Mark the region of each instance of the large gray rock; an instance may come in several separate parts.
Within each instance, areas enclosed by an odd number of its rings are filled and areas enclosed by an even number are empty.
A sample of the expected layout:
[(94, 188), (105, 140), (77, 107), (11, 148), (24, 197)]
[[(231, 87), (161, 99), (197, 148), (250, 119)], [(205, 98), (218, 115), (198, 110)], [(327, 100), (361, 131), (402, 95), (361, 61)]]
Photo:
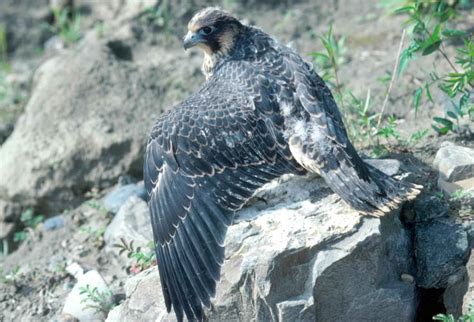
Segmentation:
[(100, 185), (138, 167), (139, 156), (143, 151), (143, 139), (151, 123), (149, 116), (154, 94), (150, 88), (152, 83), (136, 69), (113, 58), (113, 54), (103, 44), (93, 39), (82, 44), (77, 50), (54, 58), (43, 64), (37, 71), (34, 89), (24, 114), (19, 120), (14, 132), (0, 149), (0, 176), (2, 180), (0, 184), (0, 197), (33, 204), (38, 203), (44, 208), (58, 208), (60, 201), (75, 199), (76, 195), (86, 190), (93, 185)]
[[(229, 227), (226, 243), (226, 258), (209, 317), (211, 321), (315, 321), (414, 321), (417, 302), (414, 284), (409, 277), (415, 274), (410, 236), (405, 231), (395, 212), (382, 218), (363, 217), (343, 203), (338, 196), (332, 193), (321, 179), (313, 177), (289, 177), (271, 183), (263, 188), (244, 210), (239, 212), (233, 225)], [(152, 269), (134, 277), (133, 287), (127, 287), (127, 299), (109, 314), (108, 321), (134, 320), (139, 317), (143, 321), (154, 321), (159, 317), (165, 320), (174, 319), (173, 315), (166, 315), (156, 270)]]
[[(142, 162), (147, 136), (154, 120), (165, 108), (169, 108), (198, 85), (202, 76), (195, 73), (194, 69), (180, 63), (185, 58), (174, 54), (169, 54), (162, 48), (146, 46), (134, 38), (130, 25), (124, 24), (117, 32), (122, 39), (98, 39), (95, 32), (89, 33), (76, 49), (64, 52), (41, 65), (35, 75), (33, 90), (24, 114), (18, 121), (14, 131), (0, 149), (0, 200), (38, 207), (38, 211), (49, 213), (58, 211), (80, 202), (84, 193), (92, 187), (107, 187), (114, 183), (120, 175), (128, 173), (140, 177), (142, 170)], [(188, 87), (176, 86), (175, 82), (185, 80), (193, 83)], [(124, 50), (129, 50), (132, 54), (124, 56)], [(173, 80), (169, 77), (173, 69)]]
[(446, 288), (450, 283), (449, 279), (458, 274), (459, 271), (465, 268), (470, 252), (469, 243), (467, 234), (462, 225), (455, 223), (451, 218), (440, 218), (432, 221), (420, 223), (416, 225), (416, 239), (415, 243), (417, 266), (417, 284), (423, 288)]

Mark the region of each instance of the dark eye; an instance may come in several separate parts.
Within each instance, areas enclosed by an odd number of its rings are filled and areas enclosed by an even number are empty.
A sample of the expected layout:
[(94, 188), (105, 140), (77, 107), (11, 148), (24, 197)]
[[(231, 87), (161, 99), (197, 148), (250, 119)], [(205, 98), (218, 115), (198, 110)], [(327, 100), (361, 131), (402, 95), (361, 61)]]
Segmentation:
[(200, 33), (205, 34), (203, 35), (208, 35), (212, 33), (215, 29), (215, 27), (211, 26), (205, 26), (207, 27), (203, 27), (200, 31)]

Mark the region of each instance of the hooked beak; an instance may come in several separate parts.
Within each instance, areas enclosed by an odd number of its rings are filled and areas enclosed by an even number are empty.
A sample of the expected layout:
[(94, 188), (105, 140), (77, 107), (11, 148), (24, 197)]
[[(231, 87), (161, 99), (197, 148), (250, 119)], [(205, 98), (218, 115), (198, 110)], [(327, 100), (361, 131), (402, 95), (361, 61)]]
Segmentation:
[(188, 32), (184, 38), (183, 41), (183, 46), (185, 50), (194, 46), (204, 41), (202, 37), (196, 33)]

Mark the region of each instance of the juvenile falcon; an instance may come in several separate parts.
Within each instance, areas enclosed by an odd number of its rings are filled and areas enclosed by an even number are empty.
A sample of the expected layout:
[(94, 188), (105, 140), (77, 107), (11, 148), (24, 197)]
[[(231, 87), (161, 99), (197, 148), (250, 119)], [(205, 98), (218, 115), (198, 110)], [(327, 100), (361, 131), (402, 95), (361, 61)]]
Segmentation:
[(232, 222), (235, 211), (241, 208), (259, 187), (284, 174), (302, 174), (313, 172), (320, 174), (331, 188), (346, 202), (354, 208), (368, 214), (380, 215), (397, 207), (402, 200), (412, 198), (419, 192), (416, 186), (393, 179), (363, 162), (349, 140), (341, 117), (331, 92), (309, 63), (305, 62), (295, 51), (281, 44), (258, 28), (245, 25), (221, 9), (212, 7), (199, 11), (188, 24), (188, 32), (184, 40), (184, 49), (196, 46), (204, 50), (204, 62), (202, 68), (207, 80), (197, 92), (168, 112), (161, 115), (153, 127), (148, 141), (144, 169), (144, 178), (148, 195), (160, 278), (167, 310), (173, 308), (179, 321), (183, 321), (184, 313), (189, 320), (203, 320), (203, 306), (209, 307), (220, 276), (220, 268), (224, 260), (224, 241), (227, 229)]

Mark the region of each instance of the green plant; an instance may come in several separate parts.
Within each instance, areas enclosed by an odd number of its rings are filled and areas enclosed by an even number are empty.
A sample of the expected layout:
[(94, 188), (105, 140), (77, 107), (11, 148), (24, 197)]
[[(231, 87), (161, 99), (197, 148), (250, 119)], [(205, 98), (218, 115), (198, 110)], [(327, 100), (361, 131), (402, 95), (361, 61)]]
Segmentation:
[(97, 38), (103, 38), (106, 32), (107, 28), (105, 22), (99, 21), (101, 22), (97, 22), (94, 26), (95, 31)]
[(91, 199), (85, 202), (85, 204), (91, 208), (107, 213), (108, 212), (104, 205), (102, 204), (100, 200), (96, 199)]
[[(408, 15), (405, 25), (411, 40), (407, 47), (400, 53), (400, 63), (398, 67), (398, 76), (402, 75), (410, 62), (420, 57), (431, 55), (438, 53), (450, 67), (451, 71), (440, 74), (434, 67), (422, 85), (413, 91), (413, 106), (417, 112), (424, 96), (432, 103), (431, 87), (435, 84), (450, 100), (452, 108), (446, 112), (444, 116), (434, 117), (432, 128), (441, 135), (445, 134), (451, 131), (456, 132), (460, 131), (459, 120), (467, 116), (472, 119), (474, 115), (474, 106), (470, 100), (471, 93), (474, 88), (474, 45), (471, 34), (465, 31), (450, 28), (450, 24), (457, 14), (455, 5), (444, 0), (432, 1), (413, 0), (396, 9), (394, 13)], [(445, 43), (454, 39), (462, 40), (463, 46), (458, 49), (454, 58), (449, 56), (445, 48)]]
[(170, 9), (170, 5), (168, 0), (163, 0), (156, 5), (145, 9), (141, 16), (141, 20), (149, 24), (153, 27), (160, 29), (162, 29), (166, 32), (170, 32), (171, 22), (171, 18), (172, 18)]
[(342, 65), (347, 62), (347, 58), (345, 56), (347, 49), (345, 45), (345, 37), (335, 37), (333, 33), (333, 27), (332, 24), (327, 32), (319, 37), (320, 40), (326, 52), (314, 52), (309, 55), (313, 57), (315, 63), (319, 68), (322, 77), (330, 86), (336, 90), (338, 103), (343, 107), (343, 96), (341, 91), (343, 85), (340, 81), (338, 72)]
[(93, 309), (97, 312), (102, 312), (106, 315), (116, 306), (111, 299), (114, 294), (110, 291), (99, 291), (97, 287), (92, 287), (89, 285), (84, 286), (79, 289), (82, 296), (81, 303), (86, 304), (86, 307)]
[(21, 231), (15, 232), (14, 237), (15, 238), (13, 238), (15, 242), (20, 242), (26, 240), (28, 237), (28, 231), (33, 229), (40, 223), (44, 220), (44, 215), (38, 214), (40, 215), (34, 215), (34, 212), (32, 208), (27, 209), (21, 213), (20, 220), (25, 228)]
[(451, 200), (460, 200), (466, 198), (474, 197), (474, 193), (470, 191), (467, 191), (462, 189), (458, 189), (451, 194), (450, 197)]
[[(382, 85), (386, 86), (385, 97), (380, 114), (375, 112), (372, 106), (371, 89), (367, 90), (365, 98), (360, 98), (355, 95), (351, 89), (346, 87), (340, 79), (338, 72), (347, 60), (344, 56), (346, 51), (344, 37), (334, 37), (332, 25), (328, 32), (319, 38), (324, 48), (325, 52), (317, 52), (309, 54), (314, 58), (316, 64), (321, 72), (323, 78), (335, 91), (335, 99), (341, 109), (349, 135), (355, 144), (372, 147), (372, 155), (376, 157), (384, 156), (389, 149), (387, 145), (392, 143), (396, 143), (408, 146), (416, 143), (423, 139), (428, 131), (421, 130), (413, 134), (408, 138), (403, 138), (397, 130), (397, 121), (396, 117), (392, 115), (384, 119), (382, 118), (395, 78), (397, 67), (399, 63), (398, 57), (396, 60), (394, 69), (392, 73), (386, 73), (378, 79)], [(404, 35), (402, 35), (399, 51), (401, 52)]]
[(0, 102), (7, 96), (9, 89), (9, 85), (6, 79), (7, 73), (9, 69), (9, 65), (7, 61), (7, 40), (6, 29), (4, 24), (0, 24)]
[(6, 28), (4, 24), (0, 24), (0, 63), (4, 64), (7, 60), (7, 37)]
[(79, 228), (80, 232), (89, 236), (94, 242), (98, 242), (102, 240), (105, 232), (106, 228), (105, 226), (95, 227), (84, 225)]
[(438, 314), (433, 317), (433, 320), (441, 321), (446, 322), (474, 322), (474, 304), (472, 304), (468, 306), (468, 311), (466, 314), (462, 315), (457, 319), (451, 314)]
[(4, 267), (0, 267), (0, 283), (5, 284), (13, 284), (19, 278), (20, 266), (17, 266), (11, 270), (10, 273), (4, 273), (3, 268)]
[(53, 32), (59, 35), (64, 42), (69, 44), (77, 42), (81, 37), (81, 18), (79, 14), (67, 8), (60, 10), (53, 10), (54, 19), (54, 23), (52, 27)]
[(10, 89), (10, 87), (7, 81), (6, 77), (6, 73), (4, 69), (0, 67), (0, 101), (4, 100), (7, 96)]
[(133, 242), (127, 243), (124, 238), (120, 238), (120, 243), (113, 245), (113, 247), (120, 249), (119, 252), (120, 255), (126, 253), (127, 257), (135, 260), (132, 266), (133, 271), (136, 272), (142, 271), (146, 269), (152, 265), (155, 259), (155, 254), (153, 242), (149, 243), (147, 251), (142, 251), (140, 247), (134, 247)]

